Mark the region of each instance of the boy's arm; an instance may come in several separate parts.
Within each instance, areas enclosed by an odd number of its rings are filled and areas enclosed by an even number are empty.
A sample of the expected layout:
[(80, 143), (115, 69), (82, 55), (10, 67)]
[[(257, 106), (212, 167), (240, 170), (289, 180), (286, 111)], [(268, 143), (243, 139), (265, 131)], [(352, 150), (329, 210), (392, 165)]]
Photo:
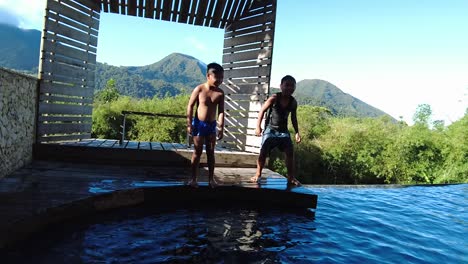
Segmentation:
[(218, 104), (218, 140), (219, 140), (223, 138), (224, 124), (225, 113), (224, 110), (224, 92), (219, 103)]
[(257, 136), (261, 136), (262, 131), (261, 124), (266, 110), (272, 106), (276, 99), (276, 94), (275, 94), (270, 97), (265, 102), (259, 112), (257, 123), (257, 125), (255, 133)]
[(193, 108), (198, 99), (199, 89), (198, 85), (192, 92), (192, 93), (187, 106), (187, 117), (186, 121), (187, 123), (187, 131), (190, 135), (192, 129), (191, 124), (192, 124)]
[(301, 138), (299, 132), (297, 117), (297, 102), (294, 98), (293, 107), (293, 109), (291, 113), (291, 120), (293, 127), (295, 131), (295, 139), (298, 144), (301, 140)]

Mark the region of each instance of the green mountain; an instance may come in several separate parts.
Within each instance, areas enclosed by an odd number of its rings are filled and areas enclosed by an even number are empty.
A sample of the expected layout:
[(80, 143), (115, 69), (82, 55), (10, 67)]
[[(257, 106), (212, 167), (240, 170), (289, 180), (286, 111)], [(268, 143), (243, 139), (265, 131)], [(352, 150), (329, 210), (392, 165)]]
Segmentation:
[(389, 116), (388, 114), (346, 93), (334, 85), (326, 81), (317, 79), (304, 79), (306, 80), (299, 81), (296, 86), (295, 97), (300, 105), (316, 105), (325, 107), (331, 110), (334, 115), (343, 116), (370, 117)]
[(32, 29), (28, 30), (21, 29), (7, 24), (0, 24), (0, 36), (2, 36), (2, 41), (0, 41), (0, 67), (8, 68), (30, 73), (37, 73), (40, 51), (40, 47), (41, 31)]
[(104, 88), (108, 80), (112, 78), (116, 81), (117, 88), (121, 94), (132, 96), (140, 98), (144, 97), (165, 96), (173, 96), (182, 93), (189, 93), (197, 85), (205, 81), (206, 64), (193, 57), (178, 53), (172, 53), (158, 62), (144, 66), (124, 66), (118, 67), (106, 64), (97, 63), (96, 74), (96, 90), (100, 90)]

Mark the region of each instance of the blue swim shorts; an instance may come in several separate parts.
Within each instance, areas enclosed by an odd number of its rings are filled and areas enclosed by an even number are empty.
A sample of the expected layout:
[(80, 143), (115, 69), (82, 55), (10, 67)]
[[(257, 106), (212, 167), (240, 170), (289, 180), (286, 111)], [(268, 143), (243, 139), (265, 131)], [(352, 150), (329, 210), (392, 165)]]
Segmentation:
[(267, 127), (264, 131), (262, 138), (261, 152), (266, 153), (270, 153), (270, 151), (276, 147), (281, 151), (283, 152), (287, 149), (292, 147), (292, 141), (289, 132), (279, 132), (270, 128), (271, 127)]
[(216, 120), (211, 122), (200, 121), (199, 119), (195, 117), (192, 121), (192, 136), (203, 136), (216, 135), (216, 128), (217, 124)]

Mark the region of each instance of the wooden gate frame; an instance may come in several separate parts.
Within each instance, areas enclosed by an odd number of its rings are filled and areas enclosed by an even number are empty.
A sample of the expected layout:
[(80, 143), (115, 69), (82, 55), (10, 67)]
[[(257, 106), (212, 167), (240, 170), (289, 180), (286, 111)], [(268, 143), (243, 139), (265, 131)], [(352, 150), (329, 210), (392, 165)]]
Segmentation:
[(90, 138), (92, 122), (91, 115), (95, 81), (96, 56), (100, 17), (100, 12), (107, 12), (175, 22), (194, 25), (224, 29), (224, 40), (222, 64), (225, 70), (225, 80), (222, 87), (226, 95), (226, 121), (225, 136), (220, 146), (258, 153), (260, 141), (254, 134), (258, 112), (269, 94), (271, 69), (276, 12), (276, 0), (60, 0), (47, 0), (44, 25), (42, 34), (39, 70), (40, 90), (37, 135), (37, 143), (54, 142), (68, 140), (78, 140)]

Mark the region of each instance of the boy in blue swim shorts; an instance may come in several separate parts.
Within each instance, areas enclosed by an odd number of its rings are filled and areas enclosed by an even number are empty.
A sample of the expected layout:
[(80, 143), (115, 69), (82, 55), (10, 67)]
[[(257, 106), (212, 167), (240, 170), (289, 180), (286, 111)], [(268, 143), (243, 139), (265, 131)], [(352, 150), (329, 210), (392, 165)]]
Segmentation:
[[(198, 187), (197, 181), (199, 169), (199, 164), (203, 149), (203, 145), (205, 145), (209, 174), (209, 186), (214, 187), (218, 185), (214, 178), (214, 170), (215, 160), (214, 151), (216, 140), (223, 138), (224, 122), (224, 91), (218, 87), (223, 82), (224, 74), (224, 70), (221, 65), (214, 63), (207, 64), (206, 82), (197, 86), (193, 91), (189, 100), (187, 108), (187, 133), (193, 137), (194, 149), (191, 160), (191, 172), (192, 176), (189, 185), (193, 187)], [(196, 104), (195, 114), (193, 114), (193, 109)]]
[[(265, 165), (266, 159), (272, 149), (276, 147), (285, 154), (285, 160), (287, 171), (288, 184), (299, 186), (300, 182), (295, 177), (294, 155), (293, 146), (288, 128), (288, 118), (291, 113), (291, 120), (295, 133), (295, 139), (296, 143), (301, 143), (301, 137), (299, 133), (297, 118), (297, 102), (292, 95), (295, 90), (296, 82), (292, 76), (287, 75), (282, 78), (280, 86), (281, 92), (274, 94), (265, 101), (259, 113), (255, 134), (262, 137), (262, 143), (260, 152), (257, 161), (257, 168), (256, 175), (250, 179), (253, 182), (260, 182), (262, 171)], [(265, 129), (262, 134), (261, 125), (264, 115), (268, 109), (268, 113), (265, 122)]]

